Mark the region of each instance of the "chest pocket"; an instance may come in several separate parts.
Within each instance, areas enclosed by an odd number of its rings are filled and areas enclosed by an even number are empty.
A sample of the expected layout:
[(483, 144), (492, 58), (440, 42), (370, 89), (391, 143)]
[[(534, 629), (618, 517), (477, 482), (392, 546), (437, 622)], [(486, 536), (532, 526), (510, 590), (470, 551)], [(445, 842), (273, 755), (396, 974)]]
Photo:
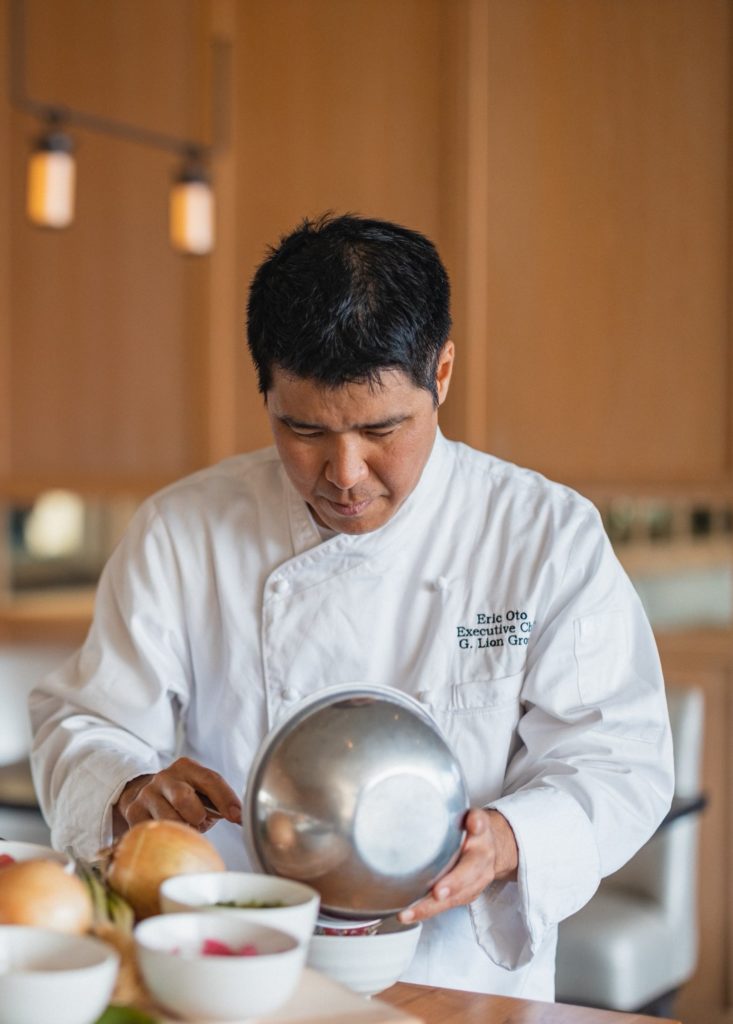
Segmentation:
[(516, 709), (519, 702), (524, 676), (523, 671), (509, 675), (474, 679), (465, 682), (450, 684), (441, 687), (436, 684), (430, 691), (423, 691), (420, 695), (421, 699), (431, 708), (438, 711), (458, 714), (489, 713)]
[(438, 686), (423, 698), (427, 709), (432, 715), (448, 744), (461, 763), (472, 805), (481, 807), (501, 795), (506, 771), (517, 745), (516, 730), (521, 714), (520, 699), (524, 672), (509, 675), (474, 679), (465, 682)]

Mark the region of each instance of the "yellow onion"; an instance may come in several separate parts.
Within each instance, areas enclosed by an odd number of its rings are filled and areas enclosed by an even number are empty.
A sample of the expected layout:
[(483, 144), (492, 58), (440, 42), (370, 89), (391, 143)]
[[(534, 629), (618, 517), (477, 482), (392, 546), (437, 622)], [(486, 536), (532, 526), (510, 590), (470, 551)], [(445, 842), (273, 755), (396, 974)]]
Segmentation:
[(160, 883), (174, 875), (225, 870), (224, 862), (212, 844), (192, 827), (180, 822), (165, 820), (150, 820), (136, 824), (119, 838), (112, 847), (105, 874), (107, 883), (133, 907), (137, 920), (160, 913), (158, 894)]
[(83, 933), (89, 929), (92, 922), (93, 910), (91, 898), (85, 885), (75, 876), (66, 872), (60, 864), (49, 860), (35, 859), (7, 865), (0, 870), (0, 924), (37, 926), (70, 933)]

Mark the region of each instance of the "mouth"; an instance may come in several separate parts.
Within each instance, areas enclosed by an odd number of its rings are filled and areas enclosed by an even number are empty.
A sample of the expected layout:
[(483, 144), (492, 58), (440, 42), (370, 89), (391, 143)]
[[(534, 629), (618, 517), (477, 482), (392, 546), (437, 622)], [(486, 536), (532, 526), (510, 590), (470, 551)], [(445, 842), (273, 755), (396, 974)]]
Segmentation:
[(349, 518), (357, 516), (364, 512), (372, 502), (372, 498), (366, 498), (356, 502), (346, 503), (340, 503), (328, 498), (324, 498), (326, 505), (338, 516)]

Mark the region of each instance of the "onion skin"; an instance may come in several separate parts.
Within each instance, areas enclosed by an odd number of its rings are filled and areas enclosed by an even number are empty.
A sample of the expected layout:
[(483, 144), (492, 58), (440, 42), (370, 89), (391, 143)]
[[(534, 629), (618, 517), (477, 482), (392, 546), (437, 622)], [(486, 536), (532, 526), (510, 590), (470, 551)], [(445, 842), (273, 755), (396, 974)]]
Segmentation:
[(60, 864), (48, 860), (34, 859), (5, 866), (0, 873), (0, 924), (37, 926), (62, 932), (80, 934), (88, 931), (92, 924), (93, 910), (91, 899), (86, 888), (79, 878), (66, 872)]
[(193, 828), (181, 822), (162, 819), (144, 821), (133, 826), (116, 841), (112, 848), (105, 873), (106, 882), (131, 905), (138, 920), (160, 913), (158, 893), (160, 885), (165, 879), (176, 875), (202, 872), (225, 871), (225, 865), (219, 853), (209, 841)]

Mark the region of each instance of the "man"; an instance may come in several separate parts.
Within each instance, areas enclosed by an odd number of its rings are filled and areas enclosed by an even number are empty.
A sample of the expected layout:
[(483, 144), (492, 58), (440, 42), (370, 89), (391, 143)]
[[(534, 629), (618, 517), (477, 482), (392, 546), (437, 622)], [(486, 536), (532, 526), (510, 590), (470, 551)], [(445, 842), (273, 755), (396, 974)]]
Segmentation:
[(300, 699), (325, 686), (363, 681), (396, 686), (424, 703), (461, 761), (471, 796), (466, 842), (456, 866), (402, 918), (425, 921), (418, 953), (405, 979), (426, 983), (552, 999), (557, 922), (587, 902), (602, 876), (618, 868), (653, 833), (672, 797), (671, 747), (662, 680), (651, 631), (633, 589), (614, 557), (594, 508), (580, 496), (535, 474), (444, 439), (436, 426), (453, 368), (447, 275), (432, 244), (423, 236), (392, 224), (349, 216), (304, 223), (273, 250), (254, 276), (249, 303), (248, 338), (276, 447), (231, 459), (173, 485), (144, 503), (102, 575), (93, 626), (81, 652), (32, 696), (35, 780), (56, 843), (92, 855), (122, 829), (147, 818), (172, 817), (207, 830), (215, 820), (203, 797), (226, 819), (211, 832), (230, 867), (246, 865), (238, 824), (249, 765), (266, 731)]

